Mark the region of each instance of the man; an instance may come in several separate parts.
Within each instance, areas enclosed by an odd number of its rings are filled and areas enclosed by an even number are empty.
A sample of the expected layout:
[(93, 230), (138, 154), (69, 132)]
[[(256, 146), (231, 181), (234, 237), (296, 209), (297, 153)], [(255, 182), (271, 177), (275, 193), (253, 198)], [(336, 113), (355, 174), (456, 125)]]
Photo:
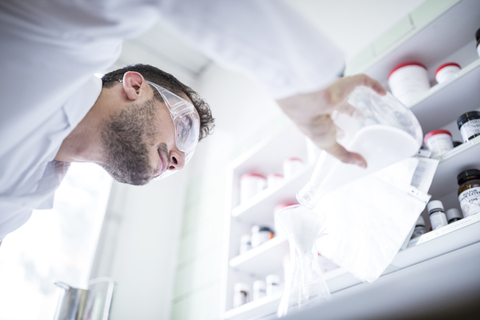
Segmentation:
[[(182, 123), (194, 128), (195, 114), (206, 129), (212, 120), (208, 109), (198, 108), (181, 122), (165, 95), (181, 100), (187, 112), (189, 102), (196, 104), (196, 95), (181, 85), (179, 90), (134, 69), (123, 71), (112, 77), (105, 75), (103, 88), (92, 75), (111, 66), (120, 53), (123, 39), (136, 37), (150, 27), (160, 18), (177, 30), (182, 36), (220, 63), (248, 74), (267, 89), (297, 126), (320, 147), (343, 161), (365, 167), (366, 163), (360, 155), (348, 152), (336, 142), (336, 130), (330, 116), (334, 110), (351, 112), (343, 99), (358, 85), (367, 85), (384, 95), (384, 89), (375, 81), (365, 76), (348, 77), (335, 82), (344, 67), (343, 55), (330, 41), (309, 26), (287, 6), (280, 1), (182, 0), (133, 1), (101, 0), (68, 1), (56, 0), (2, 0), (0, 4), (0, 159), (0, 240), (27, 221), (32, 209), (52, 208), (53, 194), (71, 161), (89, 161), (98, 163), (119, 181), (136, 184), (144, 184), (157, 175), (182, 168), (194, 149), (191, 142), (185, 144), (176, 139), (184, 137)], [(135, 119), (139, 119), (144, 132), (140, 133)], [(133, 132), (125, 133), (121, 127), (129, 128)], [(209, 130), (202, 129), (201, 138)]]
[(198, 141), (206, 137), (213, 127), (214, 122), (208, 105), (191, 89), (169, 74), (149, 65), (133, 65), (105, 74), (102, 79), (102, 90), (94, 105), (70, 134), (64, 139), (54, 160), (65, 162), (92, 162), (100, 165), (119, 182), (137, 185), (144, 185), (154, 178), (164, 177), (173, 172), (182, 169), (195, 150)]
[[(9, 155), (15, 156), (16, 152), (12, 151), (3, 157), (3, 165), (22, 167), (22, 171), (18, 175), (9, 174), (9, 180), (2, 186), (2, 200), (0, 204), (0, 240), (13, 229), (17, 228), (30, 217), (32, 209), (52, 207), (53, 192), (57, 189), (71, 162), (92, 162), (102, 166), (116, 181), (136, 185), (143, 185), (155, 178), (164, 177), (183, 168), (194, 152), (198, 141), (204, 138), (210, 133), (214, 123), (209, 107), (194, 91), (169, 74), (149, 65), (132, 65), (105, 74), (101, 80), (93, 76), (87, 90), (82, 93), (84, 97), (91, 95), (96, 99), (92, 106), (85, 104), (75, 104), (76, 108), (85, 110), (86, 114), (70, 132), (66, 131), (59, 135), (50, 135), (45, 143), (43, 136), (35, 140), (44, 146), (43, 150), (59, 150), (54, 154), (46, 153), (46, 161), (40, 161), (36, 158), (24, 159), (21, 166), (9, 163)], [(49, 126), (60, 127), (63, 121), (50, 121)]]

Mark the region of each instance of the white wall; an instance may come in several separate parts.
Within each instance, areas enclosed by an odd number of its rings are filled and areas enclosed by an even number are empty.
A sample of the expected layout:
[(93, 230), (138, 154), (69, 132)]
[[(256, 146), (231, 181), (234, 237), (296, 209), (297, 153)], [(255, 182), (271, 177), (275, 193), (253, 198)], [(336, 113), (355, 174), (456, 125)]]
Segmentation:
[(161, 181), (154, 181), (146, 186), (138, 187), (114, 183), (112, 190), (102, 234), (102, 244), (98, 250), (92, 278), (99, 276), (108, 276), (113, 278), (117, 283), (112, 310), (111, 320), (152, 319), (169, 319), (174, 282), (174, 278), (185, 192), (188, 172), (184, 171)]
[(426, 0), (313, 0), (286, 0), (297, 9), (316, 27), (330, 37), (344, 52), (347, 60), (354, 56), (390, 28), (425, 1)]

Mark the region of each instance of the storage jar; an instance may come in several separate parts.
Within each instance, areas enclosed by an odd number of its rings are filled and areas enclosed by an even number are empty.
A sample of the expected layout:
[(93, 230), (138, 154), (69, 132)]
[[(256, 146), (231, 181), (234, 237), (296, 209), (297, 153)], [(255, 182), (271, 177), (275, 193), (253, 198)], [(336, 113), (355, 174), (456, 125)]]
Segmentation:
[(431, 157), (433, 158), (437, 158), (448, 151), (454, 148), (452, 137), (451, 133), (446, 130), (435, 130), (425, 135), (424, 142), (427, 148), (432, 152)]
[(470, 111), (463, 114), (457, 119), (457, 124), (463, 139), (465, 143), (466, 142), (480, 135), (480, 111)]
[(413, 234), (412, 235), (412, 239), (420, 236), (426, 233), (426, 227), (424, 218), (420, 215), (415, 225)]
[(251, 243), (251, 234), (244, 234), (246, 235), (242, 235), (240, 239), (240, 245), (239, 254), (243, 254), (250, 250), (252, 248)]
[(253, 284), (253, 300), (257, 300), (266, 296), (266, 285), (265, 281), (261, 280), (255, 280)]
[(251, 244), (252, 248), (258, 247), (260, 245), (273, 238), (274, 236), (274, 232), (268, 227), (255, 225), (252, 227)]
[(304, 167), (304, 162), (302, 159), (298, 158), (289, 158), (284, 161), (283, 164), (284, 175), (285, 179), (290, 179), (297, 175), (300, 171), (301, 172)]
[(447, 210), (446, 214), (448, 223), (449, 224), (462, 219), (463, 217), (462, 213), (457, 209), (456, 208), (452, 208), (448, 210)]
[(480, 57), (480, 30), (479, 28), (476, 32), (476, 40), (477, 42), (476, 47), (478, 56)]
[(249, 288), (248, 284), (242, 283), (236, 283), (234, 286), (233, 304), (233, 308), (236, 308), (248, 302)]
[(276, 292), (280, 290), (280, 280), (279, 276), (274, 274), (269, 274), (271, 275), (267, 275), (266, 280), (266, 294), (267, 296), (271, 295)]
[(409, 106), (414, 102), (425, 92), (429, 90), (430, 86), (427, 69), (425, 66), (417, 62), (409, 62), (398, 65), (391, 71), (388, 77), (388, 84), (394, 96), (407, 106)]
[(274, 173), (275, 174), (269, 174), (267, 177), (267, 187), (269, 188), (278, 186), (282, 184), (284, 180), (284, 176), (283, 175)]
[(456, 73), (461, 70), (461, 68), (459, 64), (452, 62), (448, 63), (445, 63), (438, 67), (435, 73), (435, 78), (436, 80), (439, 84), (444, 82), (451, 78), (455, 77)]
[(459, 187), (458, 193), (458, 197), (463, 214), (465, 218), (480, 212), (480, 170), (474, 169), (470, 169), (462, 172), (457, 175), (457, 180)]
[(442, 202), (438, 200), (432, 200), (434, 201), (430, 201), (427, 205), (427, 208), (432, 228), (432, 230), (435, 230), (447, 225), (448, 225), (445, 212), (444, 213), (444, 208)]
[(266, 188), (267, 181), (265, 177), (262, 175), (254, 173), (248, 173), (241, 176), (240, 183), (240, 203), (242, 204), (256, 195)]

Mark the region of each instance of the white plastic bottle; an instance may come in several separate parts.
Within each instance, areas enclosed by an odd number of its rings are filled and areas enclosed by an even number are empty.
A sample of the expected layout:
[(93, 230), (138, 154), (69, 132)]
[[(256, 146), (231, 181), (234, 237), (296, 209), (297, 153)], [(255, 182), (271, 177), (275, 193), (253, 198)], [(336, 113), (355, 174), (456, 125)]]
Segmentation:
[(427, 205), (427, 209), (429, 213), (429, 216), (432, 227), (432, 230), (435, 230), (447, 225), (448, 225), (447, 219), (446, 216), (442, 202), (438, 200), (432, 200), (434, 201), (430, 201)]
[(265, 281), (261, 280), (255, 280), (253, 284), (253, 299), (254, 301), (262, 298), (266, 296), (266, 285)]
[(276, 292), (280, 290), (280, 280), (278, 275), (271, 274), (266, 276), (266, 296), (271, 295)]
[(416, 224), (415, 225), (414, 231), (412, 235), (412, 239), (420, 236), (426, 233), (426, 229), (424, 217), (420, 215), (420, 216), (417, 220)]
[(247, 284), (243, 283), (236, 283), (234, 286), (233, 307), (234, 308), (236, 308), (248, 302), (249, 291), (249, 287)]

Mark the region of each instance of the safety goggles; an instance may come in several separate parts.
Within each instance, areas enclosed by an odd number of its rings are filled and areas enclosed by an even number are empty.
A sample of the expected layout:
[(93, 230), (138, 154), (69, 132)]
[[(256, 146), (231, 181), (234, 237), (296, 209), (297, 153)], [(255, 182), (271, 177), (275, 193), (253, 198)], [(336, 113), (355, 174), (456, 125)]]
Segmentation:
[[(156, 84), (149, 81), (145, 81), (155, 88), (160, 94), (170, 112), (170, 115), (174, 124), (175, 132), (175, 140), (177, 148), (182, 152), (185, 153), (185, 164), (189, 161), (193, 155), (199, 140), (200, 126), (200, 121), (198, 115), (195, 111), (193, 104), (178, 96), (166, 89)], [(174, 170), (166, 170), (158, 177), (155, 179), (159, 179), (170, 175), (176, 171)]]

